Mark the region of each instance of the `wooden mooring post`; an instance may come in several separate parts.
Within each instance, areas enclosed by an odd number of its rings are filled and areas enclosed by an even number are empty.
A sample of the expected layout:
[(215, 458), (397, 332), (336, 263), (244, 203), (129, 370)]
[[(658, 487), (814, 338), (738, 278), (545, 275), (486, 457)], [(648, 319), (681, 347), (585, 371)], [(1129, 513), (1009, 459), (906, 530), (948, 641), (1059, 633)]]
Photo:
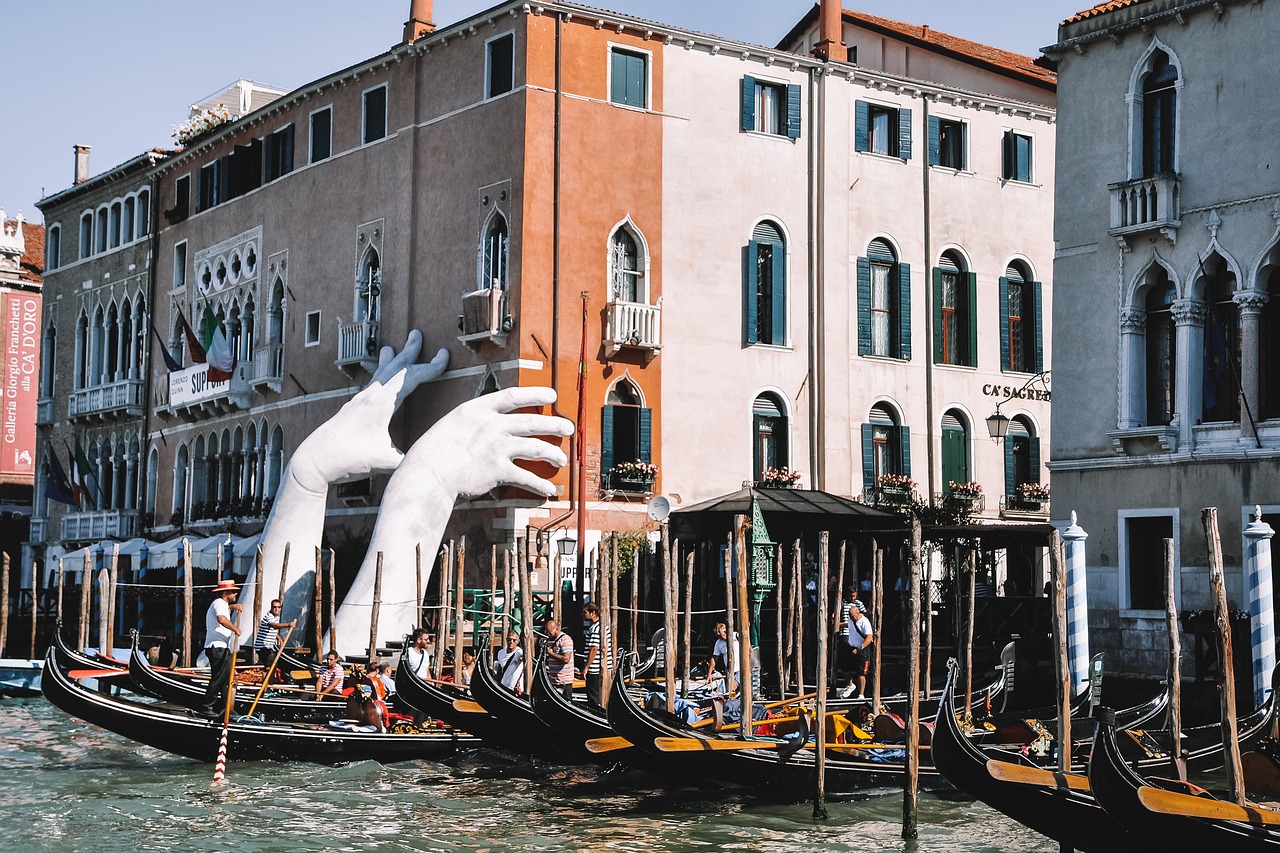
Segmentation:
[(675, 707), (675, 663), (677, 643), (675, 617), (678, 577), (678, 570), (675, 564), (678, 553), (678, 539), (672, 547), (669, 535), (669, 525), (664, 522), (661, 529), (662, 544), (663, 572), (664, 647), (663, 652), (665, 693), (667, 712), (673, 714)]
[(324, 590), (323, 581), (324, 577), (322, 548), (317, 545), (314, 552), (314, 581), (312, 598), (314, 603), (312, 608), (314, 616), (313, 627), (314, 646), (313, 655), (316, 661), (323, 661), (325, 652), (324, 647), (323, 620), (324, 610), (323, 594)]
[(461, 536), (459, 541), (456, 553), (456, 559), (454, 591), (454, 632), (453, 636), (454, 660), (454, 684), (462, 684), (462, 675), (463, 663), (462, 656), (465, 635), (464, 626), (465, 561), (466, 549), (466, 536)]
[(37, 659), (37, 622), (40, 606), (40, 570), (38, 562), (32, 561), (32, 576), (31, 597), (32, 603), (30, 633), (30, 659)]
[(737, 677), (731, 664), (732, 654), (731, 650), (734, 641), (735, 625), (734, 612), (735, 608), (733, 580), (734, 550), (733, 533), (729, 532), (723, 562), (724, 585), (725, 591), (726, 657), (725, 661), (726, 669), (725, 676), (727, 694), (732, 695), (736, 689)]
[(754, 680), (752, 653), (750, 613), (747, 590), (748, 558), (746, 539), (747, 519), (745, 515), (736, 515), (734, 521), (735, 550), (738, 567), (736, 583), (738, 616), (741, 627), (739, 648), (740, 688), (739, 694), (742, 700), (742, 722), (740, 730), (744, 738), (754, 737), (754, 708), (753, 704)]
[[(453, 571), (453, 543), (451, 541), (442, 547), (439, 560), (440, 567), (439, 576), (439, 598), (436, 646), (431, 676), (439, 682), (443, 672), (443, 662), (445, 650), (449, 644), (448, 628), (450, 620), (449, 588)], [(526, 680), (526, 689), (532, 683)]]
[(919, 710), (921, 663), (920, 657), (921, 527), (919, 518), (913, 515), (911, 522), (911, 540), (908, 561), (910, 579), (906, 615), (907, 662), (908, 676), (908, 713), (906, 737), (906, 757), (904, 771), (903, 817), (902, 838), (907, 839), (918, 838), (918, 802), (920, 727)]
[(788, 686), (787, 673), (787, 662), (784, 635), (784, 607), (783, 596), (785, 585), (784, 581), (785, 565), (783, 559), (783, 550), (781, 545), (777, 545), (774, 552), (775, 562), (778, 575), (776, 579), (775, 591), (776, 617), (776, 648), (777, 670), (779, 690), (779, 700), (785, 700)]
[(881, 708), (882, 682), (882, 650), (883, 646), (882, 631), (884, 623), (883, 612), (883, 551), (879, 546), (877, 540), (872, 538), (872, 615), (874, 643), (872, 647), (873, 651), (873, 690), (872, 713), (879, 713)]
[(1053, 635), (1055, 643), (1055, 696), (1058, 720), (1057, 738), (1058, 750), (1058, 769), (1062, 772), (1069, 772), (1071, 768), (1071, 747), (1073, 742), (1071, 720), (1072, 675), (1070, 670), (1067, 604), (1067, 572), (1060, 532), (1055, 528), (1050, 533), (1050, 565), (1052, 577), (1053, 605)]
[(1181, 677), (1180, 657), (1181, 653), (1180, 630), (1175, 595), (1177, 576), (1177, 569), (1173, 539), (1167, 538), (1162, 541), (1164, 546), (1165, 588), (1165, 609), (1169, 646), (1169, 668), (1168, 672), (1169, 694), (1169, 719), (1171, 771), (1177, 779), (1186, 782), (1186, 762), (1182, 748)]
[(971, 548), (966, 555), (964, 575), (965, 602), (964, 609), (964, 638), (962, 656), (965, 678), (965, 720), (972, 720), (973, 650), (975, 607), (974, 599), (976, 579), (977, 551)]
[(1217, 632), (1217, 648), (1221, 679), (1218, 687), (1220, 692), (1221, 728), (1224, 747), (1224, 768), (1232, 801), (1241, 806), (1245, 805), (1245, 789), (1242, 771), (1238, 735), (1238, 725), (1235, 695), (1234, 661), (1232, 651), (1232, 634), (1226, 593), (1216, 507), (1202, 508), (1202, 521), (1208, 546), (1210, 591), (1213, 599)]
[(10, 612), (9, 599), (10, 567), (10, 555), (6, 552), (0, 556), (0, 657), (3, 657), (7, 647), (7, 641)]
[[(821, 568), (817, 584), (817, 595), (816, 722), (816, 786), (812, 818), (824, 820), (828, 818), (825, 796), (826, 748), (826, 713), (828, 693), (828, 644), (829, 640), (828, 619), (828, 584), (826, 578), (829, 556), (829, 533), (823, 530), (819, 535), (819, 564)], [(841, 548), (842, 563), (840, 575), (843, 576), (843, 542)]]
[[(329, 650), (337, 650), (336, 603), (336, 554), (334, 549), (330, 548), (328, 552), (327, 581), (327, 594), (328, 604), (327, 608), (329, 641)], [(315, 581), (320, 582), (318, 573)], [(320, 653), (317, 648), (317, 660)]]
[(681, 696), (687, 698), (690, 678), (692, 651), (691, 645), (692, 595), (695, 555), (691, 549), (685, 559), (685, 569), (683, 585), (683, 627), (681, 647), (681, 677)]
[(368, 659), (370, 672), (374, 668), (378, 660), (378, 626), (380, 614), (382, 587), (384, 554), (381, 550), (376, 553), (375, 578), (371, 610)]
[(533, 613), (533, 599), (530, 568), (527, 549), (527, 537), (517, 542), (517, 568), (521, 606), (520, 627), (522, 640), (524, 673), (523, 688), (526, 694), (531, 689), (534, 667), (535, 643), (535, 633)]
[[(193, 665), (192, 647), (193, 639), (192, 633), (194, 617), (193, 609), (194, 605), (193, 572), (190, 540), (184, 537), (182, 541), (183, 555), (183, 619), (182, 656), (183, 666), (188, 667)], [(86, 571), (89, 569), (86, 551)]]

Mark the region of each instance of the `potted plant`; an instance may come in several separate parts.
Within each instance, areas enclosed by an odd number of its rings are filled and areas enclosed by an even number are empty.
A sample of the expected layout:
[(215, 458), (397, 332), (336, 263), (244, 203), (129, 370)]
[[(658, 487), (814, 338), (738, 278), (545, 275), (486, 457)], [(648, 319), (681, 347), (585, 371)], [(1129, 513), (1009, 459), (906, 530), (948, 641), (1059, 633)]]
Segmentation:
[(1033, 511), (1041, 511), (1048, 502), (1050, 497), (1049, 486), (1038, 483), (1021, 483), (1016, 486), (1014, 496), (1015, 508)]
[(218, 105), (201, 109), (185, 121), (173, 127), (172, 136), (181, 145), (188, 146), (211, 134), (221, 126), (233, 120), (231, 112), (224, 104)]
[(801, 476), (801, 472), (791, 470), (784, 466), (777, 468), (769, 468), (764, 471), (761, 479), (757, 485), (762, 488), (794, 488), (798, 486)]
[(881, 500), (887, 503), (897, 504), (909, 502), (917, 483), (907, 475), (895, 474), (885, 474), (877, 478), (876, 485), (878, 494)]
[(609, 477), (611, 484), (614, 489), (625, 491), (647, 491), (654, 481), (658, 472), (658, 467), (655, 463), (640, 461), (626, 461), (615, 464), (609, 471)]

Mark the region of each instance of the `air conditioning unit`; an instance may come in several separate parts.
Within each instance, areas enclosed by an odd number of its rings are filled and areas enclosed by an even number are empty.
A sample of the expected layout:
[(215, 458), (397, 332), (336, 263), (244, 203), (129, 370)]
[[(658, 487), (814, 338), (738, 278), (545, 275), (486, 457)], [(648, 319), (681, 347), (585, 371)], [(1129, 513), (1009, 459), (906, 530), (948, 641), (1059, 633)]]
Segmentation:
[(470, 292), (463, 297), (462, 335), (491, 334), (501, 330), (503, 291), (498, 288), (487, 288)]

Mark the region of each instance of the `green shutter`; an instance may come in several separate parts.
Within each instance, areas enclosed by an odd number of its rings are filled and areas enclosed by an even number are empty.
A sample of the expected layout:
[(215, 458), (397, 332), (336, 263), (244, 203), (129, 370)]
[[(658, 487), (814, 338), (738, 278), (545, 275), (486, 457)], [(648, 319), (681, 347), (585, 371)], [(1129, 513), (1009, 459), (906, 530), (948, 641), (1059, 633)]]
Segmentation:
[(855, 103), (855, 152), (867, 152), (869, 148), (869, 104), (858, 99)]
[(615, 407), (606, 405), (602, 408), (601, 429), (601, 476), (607, 476), (614, 463), (615, 452), (613, 443), (614, 437), (614, 423)]
[(1000, 276), (998, 300), (999, 304), (1000, 340), (1000, 368), (1002, 372), (1008, 372), (1010, 368), (1009, 312), (1008, 299), (1008, 279)]
[(977, 331), (978, 320), (977, 309), (977, 278), (976, 273), (970, 272), (965, 274), (966, 284), (964, 311), (962, 317), (967, 333), (968, 352), (964, 363), (973, 367), (978, 366)]
[(1016, 493), (1017, 478), (1016, 469), (1016, 456), (1014, 452), (1015, 442), (1012, 435), (1006, 435), (1004, 442), (1004, 465), (1005, 495), (1012, 495)]
[(772, 338), (771, 343), (778, 345), (785, 345), (787, 341), (787, 316), (786, 309), (787, 299), (786, 276), (786, 256), (785, 245), (774, 242), (772, 256), (772, 274), (773, 278), (771, 311), (772, 315), (771, 321)]
[(1032, 435), (1029, 439), (1029, 482), (1034, 483), (1040, 483), (1040, 444), (1038, 435)]
[(639, 413), (637, 459), (643, 462), (651, 462), (651, 455), (652, 410), (648, 408), (640, 408)]
[(912, 154), (912, 110), (903, 108), (898, 111), (898, 120), (899, 140), (898, 153), (900, 158), (905, 161), (910, 161)]
[(790, 83), (787, 87), (787, 124), (786, 131), (789, 138), (795, 139), (801, 137), (801, 90), (799, 85)]
[(292, 173), (294, 166), (294, 125), (291, 123), (285, 130), (285, 135), (283, 141), (284, 150), (283, 155), (282, 170), (284, 174)]
[(1043, 340), (1042, 317), (1042, 297), (1041, 282), (1032, 282), (1034, 301), (1034, 319), (1035, 351), (1034, 372), (1039, 373), (1043, 372)]
[(940, 125), (938, 117), (934, 116), (928, 116), (928, 165), (938, 165), (940, 162)]
[(908, 477), (911, 476), (911, 439), (909, 427), (903, 426), (899, 428), (900, 432), (900, 452), (901, 474)]
[(759, 243), (752, 239), (747, 246), (745, 254), (745, 265), (746, 269), (744, 298), (745, 338), (748, 343), (758, 343), (757, 291), (758, 287), (758, 280), (757, 261), (759, 249)]
[(1014, 140), (1017, 152), (1017, 180), (1027, 182), (1031, 181), (1031, 141), (1030, 137), (1015, 135)]
[(762, 415), (758, 414), (753, 414), (752, 427), (752, 434), (751, 438), (753, 450), (753, 479), (762, 479), (765, 466), (761, 455), (762, 443), (760, 436)]
[(870, 320), (870, 303), (871, 299), (870, 284), (870, 263), (867, 257), (859, 257), (856, 262), (857, 266), (857, 343), (859, 355), (870, 355), (872, 351), (872, 334)]
[(933, 360), (935, 364), (945, 363), (943, 317), (943, 294), (942, 269), (935, 267), (932, 271)]
[(740, 129), (744, 131), (750, 131), (755, 129), (755, 91), (756, 81), (754, 77), (748, 75), (742, 78), (740, 95), (741, 101), (741, 112)]
[(874, 488), (875, 484), (874, 457), (874, 429), (872, 424), (865, 423), (861, 425), (862, 447), (862, 462), (864, 486), (867, 489)]
[(615, 51), (611, 53), (611, 76), (610, 97), (611, 103), (626, 104), (626, 64), (624, 55)]
[(630, 62), (628, 86), (632, 99), (629, 103), (635, 106), (647, 108), (649, 106), (646, 87), (646, 58), (639, 56), (632, 56)]
[(903, 360), (910, 360), (912, 356), (911, 345), (911, 306), (910, 283), (910, 265), (905, 263), (899, 263), (897, 267), (899, 275), (899, 315), (898, 348), (897, 357)]
[(1014, 141), (1012, 131), (1005, 131), (1003, 138), (1002, 149), (1003, 153), (1002, 174), (1002, 178), (1006, 180), (1013, 178), (1015, 174), (1015, 167), (1016, 153), (1014, 149)]

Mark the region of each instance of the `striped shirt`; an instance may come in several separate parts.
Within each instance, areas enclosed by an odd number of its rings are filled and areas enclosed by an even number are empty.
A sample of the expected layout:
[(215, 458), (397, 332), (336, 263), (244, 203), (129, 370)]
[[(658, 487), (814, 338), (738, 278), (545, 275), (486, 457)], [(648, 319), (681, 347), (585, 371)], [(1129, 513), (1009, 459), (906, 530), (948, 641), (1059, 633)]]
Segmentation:
[(601, 649), (600, 634), (600, 622), (598, 621), (589, 625), (585, 640), (589, 658), (591, 648), (596, 649), (596, 653), (587, 670), (588, 674), (601, 674), (602, 661), (607, 654), (607, 647), (611, 645), (611, 630), (605, 630), (605, 648)]
[(331, 688), (336, 692), (340, 692), (342, 690), (344, 678), (344, 671), (341, 665), (331, 668), (327, 667), (321, 671), (318, 677), (318, 684), (321, 691), (327, 690)]
[(271, 613), (262, 617), (255, 636), (254, 643), (254, 649), (263, 649), (276, 648), (278, 635), (277, 623)]
[(567, 663), (561, 663), (548, 656), (546, 660), (547, 671), (551, 678), (553, 683), (558, 685), (572, 684), (574, 677), (573, 652), (574, 648), (572, 639), (568, 634), (561, 632), (552, 642), (550, 649), (559, 655), (563, 656)]

